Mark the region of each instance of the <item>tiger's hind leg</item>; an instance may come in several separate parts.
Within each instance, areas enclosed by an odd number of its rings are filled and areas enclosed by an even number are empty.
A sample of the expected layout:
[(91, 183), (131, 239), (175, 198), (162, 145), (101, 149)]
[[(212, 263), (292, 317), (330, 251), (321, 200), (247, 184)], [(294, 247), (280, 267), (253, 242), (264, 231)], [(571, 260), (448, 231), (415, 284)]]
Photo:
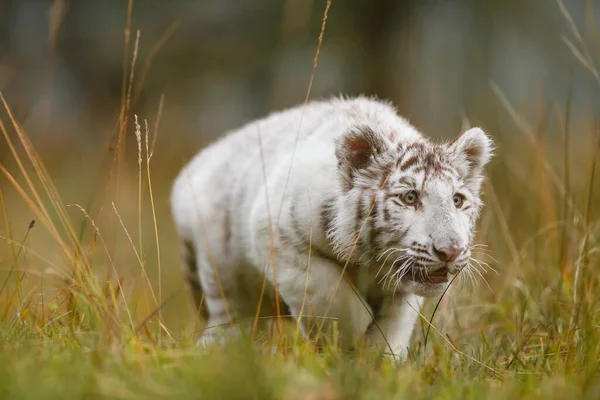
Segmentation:
[[(202, 266), (195, 247), (193, 243), (188, 240), (184, 240), (182, 246), (182, 255), (184, 271), (184, 278), (188, 285), (194, 305), (196, 316), (201, 318), (205, 324), (202, 330), (201, 336), (198, 341), (198, 345), (207, 345), (214, 342), (221, 342), (223, 331), (227, 329), (227, 325), (231, 323), (231, 320), (227, 318), (227, 308), (224, 300), (219, 298), (218, 294), (209, 289), (209, 296), (206, 295), (202, 282), (201, 275), (207, 275), (200, 270)], [(212, 294), (216, 296), (210, 296)]]
[(279, 298), (279, 307), (275, 306), (276, 300), (271, 284), (264, 281), (266, 277), (256, 272), (255, 268), (239, 262), (214, 245), (210, 254), (214, 255), (209, 259), (207, 249), (203, 249), (201, 244), (195, 245), (193, 241), (183, 240), (183, 246), (184, 275), (190, 289), (197, 313), (202, 319), (204, 323), (198, 344), (205, 345), (212, 343), (222, 343), (228, 338), (248, 337), (253, 333), (258, 333), (259, 337), (270, 331), (276, 314), (285, 315), (289, 314), (289, 310), (284, 302)]
[(205, 301), (204, 300), (204, 295), (200, 281), (195, 249), (193, 245), (190, 241), (184, 240), (182, 246), (182, 257), (184, 264), (184, 278), (190, 289), (196, 311), (196, 315), (202, 317), (202, 319), (206, 321), (209, 316)]
[[(249, 312), (250, 300), (244, 297), (245, 292), (239, 289), (238, 278), (239, 270), (227, 253), (213, 244), (211, 251), (203, 247), (203, 243), (196, 243), (190, 240), (183, 240), (183, 247), (184, 275), (190, 289), (197, 313), (202, 319), (204, 323), (197, 345), (207, 345), (211, 343), (222, 343), (228, 338), (239, 337), (241, 332), (239, 321), (246, 321), (254, 315), (253, 309)], [(208, 253), (213, 255), (209, 260)]]

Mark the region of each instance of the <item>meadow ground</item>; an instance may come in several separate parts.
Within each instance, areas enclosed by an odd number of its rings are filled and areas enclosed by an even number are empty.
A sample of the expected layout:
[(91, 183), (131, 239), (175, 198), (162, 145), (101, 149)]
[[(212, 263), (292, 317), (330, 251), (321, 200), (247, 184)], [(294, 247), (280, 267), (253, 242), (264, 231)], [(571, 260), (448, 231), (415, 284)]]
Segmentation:
[[(356, 398), (557, 399), (598, 398), (600, 394), (600, 219), (600, 193), (597, 167), (600, 135), (595, 115), (584, 121), (570, 121), (570, 97), (549, 107), (534, 102), (529, 109), (515, 110), (494, 85), (498, 101), (492, 105), (505, 123), (489, 129), (499, 148), (490, 166), (484, 196), (486, 204), (478, 225), (479, 258), (490, 265), (474, 284), (453, 285), (432, 315), (438, 299), (427, 300), (407, 362), (400, 365), (364, 351), (346, 355), (332, 347), (321, 349), (298, 340), (293, 323), (285, 333), (272, 339), (278, 349), (273, 355), (248, 342), (234, 343), (225, 348), (199, 349), (194, 345), (203, 323), (195, 317), (179, 266), (179, 250), (167, 203), (171, 180), (181, 165), (179, 155), (164, 153), (160, 135), (154, 148), (154, 134), (159, 131), (160, 112), (150, 117), (148, 130), (141, 116), (139, 122), (124, 101), (114, 148), (82, 146), (82, 153), (58, 163), (38, 148), (10, 115), (10, 104), (1, 104), (7, 115), (0, 125), (2, 146), (7, 146), (10, 156), (0, 169), (0, 398), (112, 398), (343, 399)], [(593, 62), (580, 53), (587, 70), (598, 75)]]

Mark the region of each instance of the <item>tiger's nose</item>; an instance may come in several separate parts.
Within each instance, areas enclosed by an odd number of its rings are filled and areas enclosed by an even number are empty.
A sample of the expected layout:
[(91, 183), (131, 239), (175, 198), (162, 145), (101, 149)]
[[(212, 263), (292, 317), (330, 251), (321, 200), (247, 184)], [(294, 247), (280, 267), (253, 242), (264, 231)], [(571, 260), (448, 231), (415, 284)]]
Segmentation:
[(433, 245), (433, 250), (436, 256), (438, 257), (440, 261), (445, 262), (451, 262), (457, 259), (464, 251), (464, 247), (458, 247), (454, 246), (450, 247), (445, 247), (438, 249)]

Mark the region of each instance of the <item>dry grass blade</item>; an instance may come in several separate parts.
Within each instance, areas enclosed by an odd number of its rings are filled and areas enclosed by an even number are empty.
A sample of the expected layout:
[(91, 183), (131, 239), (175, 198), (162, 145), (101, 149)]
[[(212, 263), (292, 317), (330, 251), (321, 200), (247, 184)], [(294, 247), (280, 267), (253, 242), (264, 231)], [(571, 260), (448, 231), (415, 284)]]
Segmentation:
[(593, 75), (597, 83), (600, 84), (600, 75), (594, 64), (592, 60), (586, 58), (569, 39), (563, 36), (562, 39), (565, 44), (569, 49), (573, 55), (582, 65), (585, 68)]
[[(47, 219), (49, 215), (43, 203), (29, 174), (26, 169), (22, 160), (18, 153), (2, 120), (0, 120), (0, 131), (1, 131), (13, 157), (17, 164), (19, 169), (23, 176), (37, 204), (39, 204), (40, 210), (43, 214)], [(7, 104), (4, 100), (2, 92), (0, 92), (0, 98), (7, 108)]]
[(584, 223), (584, 236), (581, 244), (580, 255), (577, 261), (573, 286), (573, 296), (571, 312), (571, 316), (569, 324), (569, 336), (572, 331), (577, 323), (579, 311), (579, 293), (580, 281), (584, 264), (588, 264), (590, 232), (590, 224), (592, 211), (591, 207), (593, 200), (593, 195), (596, 169), (598, 158), (600, 155), (600, 123), (597, 123), (596, 129), (597, 135), (597, 141), (590, 171), (589, 186), (587, 197), (586, 211)]
[[(276, 316), (280, 315), (280, 309), (279, 292), (277, 282), (277, 267), (275, 253), (275, 234), (273, 230), (273, 226), (270, 212), (271, 208), (269, 198), (267, 179), (264, 157), (261, 132), (257, 123), (257, 138), (259, 150), (259, 155), (261, 162), (261, 170), (263, 181), (265, 201), (267, 211), (268, 225), (269, 229), (268, 234), (269, 234), (270, 252), (267, 264), (264, 270), (263, 279), (261, 287), (261, 292), (255, 316), (255, 321), (253, 325), (253, 332), (256, 331), (258, 320), (262, 306), (262, 304), (268, 278), (267, 277), (268, 271), (272, 269), (272, 280), (275, 294)], [(278, 323), (278, 328), (281, 329), (281, 328)]]
[(538, 324), (538, 325), (531, 329), (524, 340), (523, 340), (521, 344), (514, 353), (513, 356), (508, 364), (507, 363), (506, 369), (509, 369), (513, 363), (517, 360), (518, 360), (518, 356), (525, 346), (529, 341), (533, 335), (537, 330), (541, 324)]
[(563, 41), (572, 52), (575, 57), (594, 77), (597, 83), (600, 85), (600, 75), (594, 64), (593, 58), (584, 40), (583, 39), (579, 30), (571, 15), (565, 6), (563, 0), (557, 0), (557, 4), (569, 27), (581, 50), (581, 51), (569, 40), (565, 37), (561, 37)]
[[(20, 249), (22, 248), (29, 256), (34, 256), (48, 266), (48, 269), (42, 272), (36, 272), (40, 275), (47, 273), (60, 276), (60, 278), (68, 280), (71, 277), (65, 272), (60, 270), (57, 264), (48, 259), (38, 252), (20, 242), (16, 241), (4, 236), (0, 236), (0, 239), (4, 241), (10, 245)], [(30, 274), (37, 273), (29, 271)], [(69, 283), (75, 284), (74, 281)]]
[(174, 21), (160, 37), (157, 42), (153, 45), (145, 59), (141, 70), (140, 77), (138, 81), (135, 94), (133, 100), (133, 104), (137, 104), (142, 93), (143, 88), (153, 60), (158, 53), (169, 40), (173, 35), (179, 26), (179, 23), (175, 22)]
[(570, 217), (568, 205), (566, 199), (571, 197), (570, 190), (570, 169), (569, 152), (570, 148), (569, 143), (569, 138), (571, 117), (571, 110), (573, 90), (573, 71), (571, 71), (569, 82), (567, 98), (563, 128), (564, 138), (563, 160), (564, 180), (563, 184), (568, 195), (563, 197), (562, 217), (565, 222), (565, 224), (562, 230), (560, 257), (560, 266), (563, 279), (566, 277), (567, 271), (567, 263), (566, 258), (569, 250), (568, 245), (567, 238), (570, 233)]
[(521, 263), (519, 254), (518, 249), (513, 238), (510, 230), (508, 224), (506, 217), (503, 212), (497, 196), (494, 189), (493, 185), (489, 184), (487, 187), (490, 198), (491, 206), (492, 206), (500, 224), (503, 235), (504, 236), (509, 247), (514, 266), (520, 270), (520, 263)]
[(453, 283), (455, 279), (459, 276), (460, 272), (460, 270), (452, 279), (448, 285), (444, 290), (442, 294), (436, 303), (429, 321), (426, 333), (424, 339), (424, 343), (423, 348), (426, 349), (429, 335), (433, 320), (441, 302), (443, 299), (446, 293), (449, 289)]
[(139, 265), (141, 268), (144, 277), (146, 281), (151, 294), (155, 304), (158, 308), (159, 303), (154, 291), (146, 270), (145, 262), (142, 259), (140, 255), (135, 247), (133, 240), (122, 219), (118, 211), (114, 202), (112, 202), (113, 211), (115, 214), (132, 248)]
[[(504, 108), (520, 130), (525, 135), (531, 146), (536, 146), (536, 139), (534, 131), (530, 124), (519, 114), (508, 100), (501, 89), (492, 81), (491, 86), (494, 93)], [(574, 204), (562, 182), (559, 176), (557, 175), (545, 156), (543, 156), (541, 162), (548, 175), (560, 193), (568, 202), (570, 211), (579, 218), (583, 217)]]
[(317, 68), (320, 51), (324, 38), (328, 15), (329, 10), (333, 0), (327, 0), (323, 16), (318, 41), (317, 47), (313, 61), (313, 65), (305, 98), (304, 103), (291, 154), (290, 163), (287, 173), (280, 206), (278, 212), (276, 223), (275, 232), (278, 232), (280, 219), (285, 197), (286, 194), (294, 160), (305, 110), (312, 90), (312, 87)]
[[(270, 230), (270, 240), (273, 245), (274, 236), (279, 232), (279, 222), (285, 201), (285, 197), (287, 193), (288, 185), (294, 161), (297, 146), (305, 110), (311, 91), (318, 64), (319, 55), (324, 36), (327, 20), (329, 10), (331, 6), (332, 0), (327, 0), (326, 6), (323, 15), (317, 47), (313, 61), (313, 65), (306, 94), (303, 108), (296, 134), (290, 160), (290, 164), (287, 173), (280, 204), (278, 211), (274, 229), (271, 220), (271, 207), (267, 206)], [(277, 282), (276, 273), (276, 262), (274, 258), (274, 249), (272, 244), (268, 268), (273, 268), (273, 281)], [(280, 312), (279, 307), (279, 293), (276, 283), (274, 288), (275, 296), (275, 302), (277, 309), (277, 316)], [(266, 282), (266, 276), (263, 281), (259, 303), (259, 308), (263, 299)], [(259, 142), (263, 167), (263, 175), (265, 175), (264, 166), (264, 157), (262, 154), (262, 144)], [(261, 309), (257, 308), (257, 316)], [(259, 140), (260, 142), (260, 131), (259, 133)]]
[(440, 337), (444, 339), (449, 346), (459, 355), (464, 358), (468, 359), (485, 368), (494, 374), (493, 377), (496, 378), (504, 379), (504, 375), (497, 370), (487, 365), (467, 354), (461, 351), (448, 339), (446, 335), (444, 335), (432, 324), (427, 320), (427, 318), (411, 305), (408, 303), (411, 308), (418, 314), (420, 318), (426, 322)]
[[(158, 272), (158, 277), (159, 295), (158, 300), (162, 305), (162, 294), (163, 290), (162, 285), (162, 270), (160, 244), (159, 232), (156, 214), (156, 210), (150, 169), (150, 163), (152, 156), (149, 147), (149, 129), (147, 120), (145, 120), (145, 139), (146, 161), (146, 167), (148, 187), (151, 207), (154, 231)], [(162, 307), (159, 307), (159, 323), (162, 323)], [(161, 338), (159, 335), (159, 341)]]
[(20, 282), (22, 278), (19, 277), (20, 273), (18, 263), (19, 257), (21, 254), (28, 237), (31, 231), (35, 224), (35, 220), (32, 220), (29, 225), (23, 239), (19, 244), (19, 248), (18, 252), (14, 255), (13, 262), (13, 267), (10, 271), (5, 280), (0, 290), (0, 297), (5, 289), (14, 271), (17, 277), (17, 291), (21, 292)]
[[(358, 232), (357, 232), (348, 256), (344, 265), (340, 272), (340, 276), (331, 290), (336, 293), (343, 279), (345, 279), (345, 274), (349, 265), (353, 254), (356, 249), (361, 236), (366, 227), (367, 223), (377, 204), (375, 199), (371, 204), (370, 208), (362, 222)], [(385, 334), (378, 323), (375, 319), (369, 305), (365, 301), (361, 293), (351, 284), (350, 287), (372, 319), (375, 326), (383, 338), (392, 355), (394, 354), (393, 350)], [(334, 298), (333, 295), (329, 302), (326, 310), (324, 316), (328, 316), (328, 313), (333, 303)], [(390, 172), (385, 178), (381, 184), (381, 187), (385, 187), (391, 175)]]
[(70, 264), (72, 265), (76, 260), (69, 246), (64, 241), (57, 231), (56, 228), (49, 218), (47, 218), (42, 209), (38, 207), (34, 200), (29, 197), (25, 190), (6, 169), (1, 163), (0, 165), (0, 171), (3, 173), (10, 183), (27, 205), (34, 215), (36, 220), (40, 222), (50, 233), (60, 247)]
[[(111, 256), (110, 252), (102, 235), (99, 228), (94, 220), (90, 216), (84, 208), (77, 204), (73, 204), (72, 206), (78, 208), (82, 212), (85, 217), (90, 223), (95, 231), (96, 235), (100, 240), (104, 249), (106, 255), (115, 277), (116, 277), (118, 287), (121, 293), (124, 293), (124, 290), (118, 277), (118, 273), (115, 265)], [(126, 300), (125, 302), (125, 307), (129, 320), (130, 324), (132, 328), (134, 327), (133, 318)]]
[[(85, 268), (89, 270), (90, 266), (86, 257), (80, 257), (82, 253), (81, 243), (79, 241), (70, 219), (67, 214), (60, 196), (49, 175), (44, 165), (26, 134), (21, 128), (15, 119), (10, 108), (0, 92), (0, 98), (23, 147), (36, 173), (37, 177), (42, 185), (46, 194), (50, 199), (53, 207), (59, 217), (59, 222), (66, 233), (71, 246), (67, 247), (64, 243), (61, 237), (53, 223), (47, 223), (45, 224), (55, 238), (61, 245), (66, 253), (71, 252), (75, 253), (73, 258), (82, 263)], [(10, 147), (14, 158), (18, 161), (19, 167), (24, 176), (42, 214), (45, 221), (50, 221), (49, 215), (34, 185), (22, 163), (3, 125), (0, 120), (0, 127)]]

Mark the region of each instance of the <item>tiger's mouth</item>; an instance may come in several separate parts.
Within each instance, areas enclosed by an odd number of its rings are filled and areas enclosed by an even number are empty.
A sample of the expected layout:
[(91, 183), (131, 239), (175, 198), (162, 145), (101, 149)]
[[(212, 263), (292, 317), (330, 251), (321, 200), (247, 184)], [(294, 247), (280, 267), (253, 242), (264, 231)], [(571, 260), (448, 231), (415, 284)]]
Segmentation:
[(440, 284), (445, 283), (449, 281), (449, 269), (445, 266), (434, 271), (427, 271), (421, 270), (419, 271), (415, 271), (411, 274), (407, 274), (410, 279), (416, 282), (422, 283), (435, 284)]

